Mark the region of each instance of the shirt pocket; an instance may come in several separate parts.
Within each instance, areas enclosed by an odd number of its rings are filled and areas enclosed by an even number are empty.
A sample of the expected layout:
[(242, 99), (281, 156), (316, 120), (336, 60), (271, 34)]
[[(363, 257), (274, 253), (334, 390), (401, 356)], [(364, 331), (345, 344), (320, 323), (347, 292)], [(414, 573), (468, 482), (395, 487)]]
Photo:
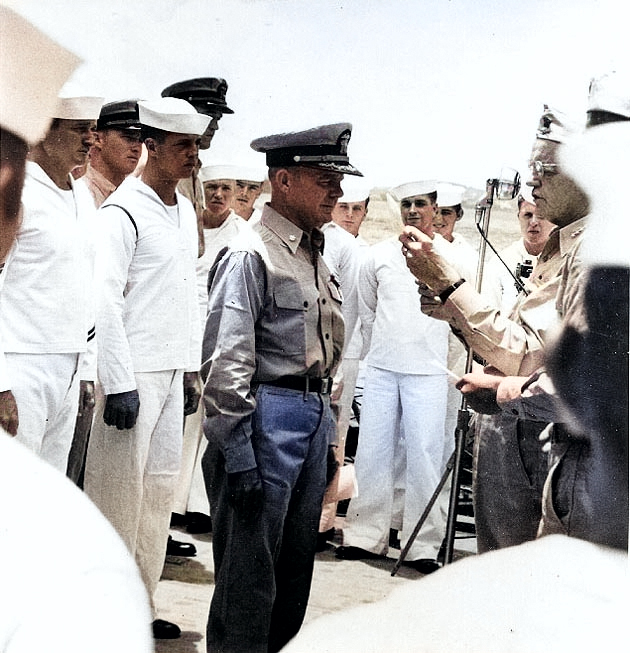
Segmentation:
[(273, 293), (275, 307), (277, 312), (284, 311), (305, 311), (308, 307), (308, 302), (304, 297), (302, 290), (298, 284), (294, 282), (285, 282), (275, 289)]
[(271, 333), (269, 333), (269, 345), (272, 349), (279, 348), (286, 355), (293, 356), (297, 355), (301, 357), (305, 356), (306, 346), (305, 335), (308, 310), (312, 303), (316, 304), (317, 297), (306, 298), (300, 285), (295, 280), (286, 280), (273, 290), (273, 324), (269, 325)]

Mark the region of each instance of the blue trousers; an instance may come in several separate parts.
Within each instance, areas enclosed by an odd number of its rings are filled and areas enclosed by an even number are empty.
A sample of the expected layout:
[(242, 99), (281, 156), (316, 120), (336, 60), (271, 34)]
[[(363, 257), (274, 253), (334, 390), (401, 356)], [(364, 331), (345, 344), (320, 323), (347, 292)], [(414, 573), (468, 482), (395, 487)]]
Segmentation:
[(303, 621), (310, 591), (320, 513), (325, 486), (327, 446), (335, 430), (328, 396), (261, 385), (256, 392), (256, 408), (252, 421), (253, 429), (252, 442), (264, 489), (264, 506), (260, 517), (253, 525), (243, 522), (228, 503), (224, 456), (210, 437), (203, 465), (213, 521), (213, 551), (215, 574), (215, 585), (207, 627), (207, 650), (214, 652), (263, 653), (279, 651), (299, 630)]

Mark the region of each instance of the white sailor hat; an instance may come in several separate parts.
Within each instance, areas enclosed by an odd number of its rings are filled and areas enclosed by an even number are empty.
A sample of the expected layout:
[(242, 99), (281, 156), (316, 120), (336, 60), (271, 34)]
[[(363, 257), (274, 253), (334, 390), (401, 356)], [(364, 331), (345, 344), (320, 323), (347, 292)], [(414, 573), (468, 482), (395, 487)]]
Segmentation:
[(322, 126), (302, 131), (272, 135), (256, 139), (250, 143), (253, 150), (266, 153), (266, 163), (268, 167), (291, 167), (300, 166), (327, 170), (350, 175), (363, 176), (361, 172), (350, 163), (347, 151), (348, 144), (351, 137), (352, 125), (348, 123), (337, 123)]
[(343, 195), (338, 201), (342, 203), (351, 203), (362, 202), (369, 198), (371, 188), (364, 178), (347, 177), (342, 180), (341, 184)]
[(239, 181), (247, 181), (257, 183), (263, 183), (267, 177), (266, 169), (256, 167), (234, 166), (234, 176), (233, 178)]
[(201, 182), (205, 182), (217, 180), (235, 180), (234, 172), (238, 169), (236, 166), (228, 165), (209, 165), (203, 167), (199, 170), (198, 177)]
[(571, 135), (581, 130), (576, 123), (564, 113), (545, 104), (542, 115), (539, 120), (536, 136), (537, 139), (546, 140), (560, 143), (565, 142)]
[(406, 198), (413, 197), (420, 195), (427, 195), (437, 192), (437, 182), (433, 180), (429, 180), (425, 181), (417, 181), (405, 183), (394, 188), (390, 191), (393, 197), (399, 202)]
[(202, 173), (208, 177), (201, 181), (208, 181), (212, 179), (228, 179), (242, 181), (247, 181), (257, 183), (263, 183), (266, 178), (266, 170), (262, 168), (239, 166), (241, 165), (216, 165), (206, 166), (200, 170), (199, 174), (201, 179)]
[(60, 97), (53, 115), (54, 118), (74, 120), (97, 120), (99, 117), (104, 98), (100, 97)]
[(18, 136), (30, 144), (35, 144), (44, 137), (52, 119), (57, 102), (60, 89), (82, 60), (56, 43), (7, 6), (0, 6), (0, 126)]
[(624, 118), (630, 118), (630, 77), (627, 72), (612, 71), (592, 79), (590, 83), (587, 110), (588, 112), (595, 111), (600, 111), (615, 114)]
[(438, 193), (437, 202), (439, 207), (452, 207), (461, 205), (466, 187), (460, 185), (443, 182), (437, 183), (437, 195)]
[(210, 116), (198, 113), (190, 103), (183, 99), (171, 97), (165, 97), (155, 100), (138, 102), (140, 124), (164, 131), (176, 133), (191, 134), (201, 136), (205, 131), (212, 119)]

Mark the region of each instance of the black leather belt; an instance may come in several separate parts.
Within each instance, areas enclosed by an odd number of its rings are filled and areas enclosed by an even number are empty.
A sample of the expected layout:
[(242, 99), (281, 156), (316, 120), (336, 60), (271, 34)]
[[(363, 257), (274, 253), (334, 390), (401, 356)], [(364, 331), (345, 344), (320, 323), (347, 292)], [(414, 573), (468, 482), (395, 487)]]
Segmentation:
[(264, 384), (279, 387), (296, 390), (304, 392), (312, 392), (326, 395), (331, 393), (332, 385), (332, 377), (318, 378), (303, 376), (297, 376), (287, 375), (271, 381), (264, 382)]

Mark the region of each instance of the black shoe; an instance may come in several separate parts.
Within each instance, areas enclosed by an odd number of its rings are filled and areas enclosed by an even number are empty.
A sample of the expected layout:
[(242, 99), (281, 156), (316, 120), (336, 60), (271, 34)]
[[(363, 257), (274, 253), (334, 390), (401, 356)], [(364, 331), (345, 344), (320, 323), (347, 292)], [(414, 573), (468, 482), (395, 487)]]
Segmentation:
[(157, 619), (152, 622), (153, 637), (156, 639), (178, 639), (181, 635), (181, 629), (175, 624), (162, 619)]
[(348, 508), (350, 501), (350, 499), (346, 499), (338, 502), (337, 507), (336, 515), (342, 517), (346, 517), (347, 515)]
[(171, 513), (170, 526), (171, 528), (176, 527), (184, 527), (187, 525), (188, 521), (186, 516), (178, 513)]
[(317, 535), (317, 542), (316, 551), (320, 552), (324, 551), (327, 547), (329, 542), (333, 540), (335, 535), (335, 530), (336, 529), (332, 528), (324, 532), (319, 532)]
[(399, 531), (394, 529), (390, 529), (388, 546), (393, 549), (400, 550), (401, 548), (401, 542), (398, 535)]
[(182, 542), (175, 540), (170, 536), (168, 536), (166, 555), (185, 557), (194, 557), (196, 554), (196, 548), (193, 544)]
[(384, 556), (353, 546), (341, 546), (336, 549), (335, 554), (337, 558), (344, 560), (378, 559), (384, 558)]
[(186, 527), (186, 531), (191, 534), (197, 534), (212, 533), (212, 524), (211, 517), (205, 514), (198, 512), (186, 512), (186, 519), (187, 523)]
[(426, 575), (434, 572), (440, 569), (440, 565), (434, 560), (430, 559), (421, 559), (417, 560), (409, 561), (404, 563), (406, 566), (414, 569), (422, 574)]

